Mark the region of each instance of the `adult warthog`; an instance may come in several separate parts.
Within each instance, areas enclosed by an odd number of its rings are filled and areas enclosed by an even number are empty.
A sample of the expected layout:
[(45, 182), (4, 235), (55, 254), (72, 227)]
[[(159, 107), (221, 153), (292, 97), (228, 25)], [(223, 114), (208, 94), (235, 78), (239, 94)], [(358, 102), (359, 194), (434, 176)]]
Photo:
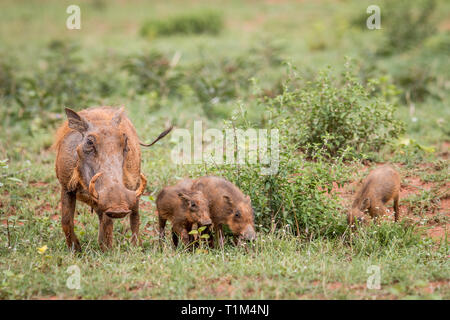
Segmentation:
[(133, 124), (124, 113), (122, 108), (118, 110), (110, 107), (99, 107), (82, 110), (78, 113), (70, 109), (65, 109), (68, 120), (58, 130), (54, 147), (57, 153), (56, 158), (56, 174), (61, 186), (62, 226), (68, 247), (81, 252), (81, 246), (74, 232), (74, 215), (76, 200), (84, 202), (90, 206), (97, 214), (99, 219), (99, 228), (98, 239), (100, 247), (104, 250), (112, 246), (113, 218), (125, 218), (129, 213), (132, 236), (131, 242), (135, 245), (139, 238), (139, 197), (143, 194), (147, 180), (141, 172), (141, 153), (139, 145), (150, 146), (168, 134), (172, 127), (161, 133), (157, 139), (150, 144), (146, 145), (140, 142)]

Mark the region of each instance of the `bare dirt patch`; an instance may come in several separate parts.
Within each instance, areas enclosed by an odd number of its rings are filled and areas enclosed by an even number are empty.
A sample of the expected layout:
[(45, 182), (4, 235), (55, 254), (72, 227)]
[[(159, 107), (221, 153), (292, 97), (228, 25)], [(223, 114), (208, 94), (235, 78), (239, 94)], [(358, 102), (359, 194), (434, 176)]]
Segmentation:
[(34, 182), (30, 182), (29, 185), (34, 188), (43, 188), (48, 186), (49, 184), (50, 183), (39, 181), (32, 181)]

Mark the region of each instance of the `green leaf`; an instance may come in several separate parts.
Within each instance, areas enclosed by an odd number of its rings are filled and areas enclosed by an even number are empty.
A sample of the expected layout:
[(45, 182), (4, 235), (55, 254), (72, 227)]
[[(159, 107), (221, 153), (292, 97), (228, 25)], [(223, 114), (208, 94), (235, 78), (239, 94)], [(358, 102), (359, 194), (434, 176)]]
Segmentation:
[(141, 199), (146, 202), (154, 201), (155, 200), (153, 196), (141, 196)]
[(203, 232), (206, 228), (206, 226), (203, 226), (199, 228), (198, 229), (199, 232)]
[(4, 270), (3, 272), (6, 277), (10, 277), (14, 276), (14, 273), (12, 271), (8, 270)]
[(191, 230), (188, 234), (192, 235), (197, 234), (198, 234), (198, 231), (194, 229), (195, 230)]

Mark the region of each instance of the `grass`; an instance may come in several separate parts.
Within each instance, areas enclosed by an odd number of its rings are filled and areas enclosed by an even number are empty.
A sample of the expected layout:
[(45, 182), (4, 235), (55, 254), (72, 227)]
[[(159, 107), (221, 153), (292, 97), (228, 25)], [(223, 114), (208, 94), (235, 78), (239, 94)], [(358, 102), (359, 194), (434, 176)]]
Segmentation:
[[(12, 76), (0, 71), (0, 162), (0, 188), (0, 299), (46, 299), (50, 298), (115, 299), (450, 299), (448, 178), (449, 108), (447, 51), (449, 3), (439, 0), (432, 19), (438, 20), (436, 33), (407, 51), (386, 56), (376, 54), (377, 48), (383, 41), (387, 27), (381, 32), (366, 30), (352, 23), (373, 1), (283, 1), (276, 5), (269, 1), (252, 2), (186, 1), (81, 2), (82, 29), (69, 31), (65, 27), (67, 1), (33, 1), (21, 2), (6, 0), (0, 12), (0, 65), (7, 62), (18, 79), (28, 78), (37, 83), (37, 89), (49, 92), (39, 101), (31, 88), (24, 87), (25, 106), (20, 107), (15, 100), (3, 95)], [(234, 247), (228, 242), (223, 250), (213, 249), (202, 252), (188, 252), (182, 248), (174, 249), (168, 242), (161, 249), (158, 244), (154, 199), (160, 189), (178, 179), (204, 170), (198, 166), (177, 166), (170, 160), (170, 151), (174, 144), (168, 137), (149, 149), (143, 149), (142, 170), (149, 179), (141, 205), (142, 248), (129, 245), (131, 234), (128, 221), (116, 221), (114, 231), (115, 242), (112, 251), (102, 253), (97, 242), (98, 221), (87, 206), (78, 203), (75, 230), (83, 246), (83, 254), (73, 254), (66, 247), (60, 221), (59, 186), (54, 173), (54, 153), (49, 149), (65, 106), (81, 109), (87, 104), (124, 105), (142, 140), (151, 141), (169, 122), (192, 131), (194, 120), (203, 120), (205, 128), (223, 128), (225, 121), (245, 113), (249, 125), (260, 128), (267, 125), (268, 120), (256, 101), (266, 95), (273, 98), (283, 91), (281, 85), (289, 76), (287, 62), (296, 67), (301, 79), (292, 84), (299, 87), (329, 65), (337, 75), (344, 69), (345, 55), (355, 59), (362, 82), (372, 77), (379, 80), (377, 89), (393, 104), (399, 104), (394, 116), (405, 123), (405, 133), (368, 160), (358, 159), (331, 167), (324, 162), (320, 174), (329, 172), (344, 182), (343, 193), (331, 192), (343, 204), (333, 215), (336, 225), (342, 225), (357, 184), (367, 173), (366, 169), (383, 162), (394, 162), (402, 175), (401, 223), (394, 225), (392, 216), (351, 235), (348, 229), (318, 237), (294, 236), (281, 225), (272, 233), (270, 227), (257, 226), (258, 240), (244, 247)], [(220, 12), (224, 22), (219, 33), (144, 37), (139, 32), (146, 22), (209, 11)], [(79, 47), (70, 58), (83, 61), (72, 65), (74, 72), (66, 78), (62, 56), (48, 48), (62, 39)], [(68, 268), (74, 264), (81, 269), (81, 290), (67, 288)], [(367, 289), (369, 266), (379, 266), (381, 271), (381, 290)], [(254, 78), (261, 88), (257, 90), (249, 78)], [(253, 184), (243, 180), (244, 187)], [(227, 174), (236, 176), (235, 169)], [(75, 78), (76, 86), (69, 84)]]
[[(156, 219), (151, 202), (145, 202), (141, 207), (141, 227), (143, 242), (142, 248), (136, 248), (129, 245), (130, 233), (127, 221), (116, 221), (114, 233), (115, 240), (114, 249), (104, 254), (96, 243), (98, 220), (85, 205), (77, 205), (76, 230), (84, 249), (81, 255), (70, 253), (66, 247), (60, 225), (58, 205), (58, 184), (53, 177), (51, 155), (40, 165), (15, 176), (24, 182), (7, 181), (6, 186), (11, 196), (2, 195), (2, 212), (9, 212), (10, 248), (7, 244), (6, 225), (1, 225), (2, 246), (0, 254), (3, 258), (0, 262), (0, 297), (11, 299), (21, 298), (122, 299), (306, 299), (403, 299), (407, 298), (446, 299), (450, 297), (449, 279), (448, 244), (446, 239), (436, 242), (420, 236), (420, 231), (405, 224), (397, 225), (391, 221), (361, 231), (350, 239), (348, 233), (335, 238), (320, 238), (312, 241), (298, 238), (280, 230), (274, 233), (260, 233), (255, 244), (242, 248), (226, 245), (224, 250), (215, 249), (198, 253), (186, 252), (183, 248), (173, 249), (169, 242), (160, 249), (156, 232)], [(381, 290), (367, 289), (366, 282), (368, 277), (367, 268), (372, 265), (379, 266), (381, 270)], [(79, 266), (81, 274), (81, 290), (67, 289), (66, 282), (71, 274), (66, 271), (72, 265)], [(37, 250), (45, 245), (49, 248), (42, 254)], [(13, 167), (13, 171), (20, 171), (23, 167)]]
[[(9, 267), (2, 270), (4, 277), (0, 286), (3, 298), (78, 298), (91, 299), (96, 298), (197, 299), (287, 299), (310, 298), (407, 298), (415, 295), (424, 298), (448, 298), (448, 287), (440, 283), (443, 277), (448, 277), (448, 264), (444, 248), (423, 254), (431, 246), (425, 243), (400, 249), (393, 249), (388, 246), (376, 254), (362, 255), (355, 254), (346, 244), (339, 241), (327, 241), (301, 242), (290, 236), (277, 234), (273, 235), (263, 235), (247, 250), (228, 246), (223, 250), (211, 250), (207, 253), (193, 254), (165, 246), (161, 252), (154, 244), (144, 244), (144, 250), (129, 247), (126, 243), (119, 244), (111, 251), (105, 254), (100, 252), (94, 242), (85, 243), (85, 252), (80, 256), (69, 254), (61, 241), (46, 241), (21, 245), (22, 249), (9, 254)], [(373, 264), (381, 268), (381, 290), (366, 289), (367, 268)], [(66, 287), (67, 267), (77, 265), (81, 271), (81, 290), (71, 290)], [(45, 242), (49, 244), (49, 249), (43, 254), (37, 254), (37, 247)], [(95, 238), (95, 232), (91, 230), (82, 241)], [(427, 289), (430, 284), (437, 287), (431, 294)]]

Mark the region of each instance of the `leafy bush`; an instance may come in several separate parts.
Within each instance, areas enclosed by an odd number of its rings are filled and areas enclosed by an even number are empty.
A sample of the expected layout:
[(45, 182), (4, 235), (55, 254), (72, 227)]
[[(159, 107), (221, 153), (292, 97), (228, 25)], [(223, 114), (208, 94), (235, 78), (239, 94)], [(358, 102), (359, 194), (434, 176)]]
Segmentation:
[(414, 165), (420, 162), (427, 160), (432, 156), (435, 151), (435, 147), (425, 146), (420, 144), (413, 139), (404, 138), (397, 141), (393, 142), (391, 147), (393, 151), (393, 155), (391, 161), (395, 162), (399, 162), (403, 163), (407, 165)]
[(383, 18), (382, 23), (386, 38), (386, 43), (380, 53), (391, 53), (404, 51), (412, 48), (420, 44), (436, 31), (436, 23), (433, 19), (433, 14), (436, 7), (436, 0), (399, 0), (395, 1), (385, 1), (382, 6)]
[[(0, 110), (3, 120), (13, 123), (24, 121), (31, 121), (39, 127), (47, 127), (60, 121), (59, 114), (65, 106), (70, 107), (88, 106), (100, 103), (101, 99), (110, 95), (114, 91), (118, 91), (118, 82), (113, 75), (106, 68), (98, 67), (101, 72), (93, 72), (89, 70), (84, 61), (78, 57), (78, 45), (63, 41), (55, 40), (50, 43), (36, 69), (33, 68), (25, 71), (13, 68), (6, 64), (0, 70), (0, 97), (7, 98), (7, 107)], [(6, 75), (4, 81), (3, 75)]]
[[(376, 59), (371, 55), (366, 55), (359, 59), (359, 77), (364, 84), (375, 81), (384, 86), (384, 92), (390, 95), (386, 97), (389, 102), (392, 98), (398, 101), (400, 97), (402, 104), (408, 105), (412, 102), (423, 102), (426, 98), (431, 97), (441, 100), (444, 100), (446, 90), (439, 70), (443, 68), (440, 64), (443, 57), (438, 52), (434, 53), (425, 50), (416, 55), (408, 56), (400, 56), (390, 59), (387, 64), (381, 60)], [(434, 64), (430, 65), (430, 58), (434, 60)]]
[(137, 88), (137, 94), (144, 94), (152, 92), (159, 96), (164, 97), (174, 96), (183, 97), (187, 90), (194, 96), (196, 104), (200, 104), (207, 118), (220, 118), (229, 116), (230, 104), (237, 98), (247, 98), (250, 94), (249, 90), (252, 84), (250, 79), (256, 76), (260, 70), (267, 66), (277, 66), (281, 64), (279, 55), (281, 47), (269, 42), (266, 46), (254, 46), (242, 55), (211, 59), (200, 52), (201, 58), (199, 62), (186, 65), (179, 64), (179, 54), (175, 53), (172, 57), (154, 50), (144, 54), (129, 57), (123, 66), (132, 79), (128, 87)]
[(13, 65), (15, 64), (6, 57), (0, 57), (0, 97), (10, 97), (14, 95), (17, 87), (17, 82), (15, 73), (16, 71)]
[[(202, 106), (205, 113), (210, 119), (220, 115), (220, 107), (224, 104), (225, 108), (230, 109), (228, 102), (232, 103), (235, 98), (245, 99), (251, 97), (253, 93), (251, 89), (252, 85), (252, 79), (257, 78), (261, 75), (261, 70), (266, 70), (270, 68), (278, 67), (282, 65), (281, 53), (284, 47), (266, 38), (264, 42), (260, 41), (251, 46), (249, 50), (240, 55), (213, 59), (204, 57), (200, 62), (186, 69), (185, 73), (187, 82), (192, 88), (196, 94)], [(276, 90), (272, 81), (268, 81), (271, 88)], [(269, 94), (275, 90), (266, 90), (264, 92)], [(266, 71), (263, 77), (268, 78)], [(279, 77), (277, 69), (275, 77)]]
[(286, 87), (282, 94), (268, 101), (275, 108), (282, 118), (286, 118), (291, 128), (290, 133), (292, 138), (300, 149), (311, 155), (316, 148), (320, 148), (330, 157), (334, 157), (351, 148), (355, 156), (360, 156), (364, 153), (377, 151), (386, 144), (403, 132), (403, 123), (394, 117), (396, 107), (386, 101), (379, 91), (376, 95), (374, 82), (370, 80), (366, 88), (357, 80), (350, 64), (346, 64), (346, 69), (339, 80), (333, 77), (330, 70), (320, 72), (316, 79), (306, 82), (303, 87), (291, 90)]
[(195, 65), (186, 71), (187, 80), (190, 85), (196, 94), (203, 107), (205, 114), (209, 117), (216, 116), (213, 110), (215, 104), (229, 101), (238, 97), (243, 97), (247, 92), (251, 84), (249, 80), (255, 73), (257, 69), (257, 63), (247, 59), (243, 56), (233, 58), (227, 58), (216, 61), (205, 60)]
[(218, 34), (221, 30), (224, 24), (222, 15), (219, 12), (207, 11), (202, 11), (170, 17), (163, 19), (157, 19), (146, 22), (141, 29), (141, 35), (149, 38), (153, 38), (159, 36), (167, 36), (177, 34)]
[(179, 85), (183, 78), (183, 74), (179, 70), (175, 68), (175, 62), (173, 62), (167, 57), (160, 52), (156, 51), (152, 51), (147, 54), (143, 54), (128, 58), (123, 68), (136, 80), (133, 86), (137, 87), (137, 92), (140, 94), (147, 93), (153, 91), (157, 91), (160, 96), (167, 96), (175, 93)]
[[(284, 121), (275, 122), (272, 118), (265, 129), (279, 129), (279, 158), (278, 171), (264, 176), (261, 169), (265, 167), (261, 162), (255, 163), (250, 163), (247, 156), (245, 164), (225, 164), (208, 166), (196, 168), (191, 174), (195, 176), (210, 174), (221, 176), (231, 181), (252, 198), (252, 204), (255, 210), (255, 224), (260, 231), (273, 231), (277, 229), (289, 229), (290, 232), (309, 239), (321, 236), (336, 236), (343, 233), (347, 227), (345, 217), (341, 212), (341, 207), (336, 196), (332, 191), (334, 185), (339, 185), (348, 177), (349, 173), (346, 167), (342, 165), (343, 158), (337, 158), (332, 161), (326, 160), (319, 149), (316, 153), (314, 161), (307, 161), (304, 156), (296, 151), (297, 148), (288, 135), (288, 123)], [(245, 112), (234, 116), (232, 122), (227, 123), (226, 127), (246, 130), (254, 127), (247, 121)], [(268, 142), (268, 155), (276, 152), (272, 144)], [(233, 123), (243, 123), (237, 126)]]
[(63, 106), (67, 106), (88, 105), (97, 99), (93, 94), (95, 83), (90, 73), (81, 70), (82, 61), (76, 57), (76, 47), (60, 41), (52, 41), (49, 46), (49, 50), (47, 55), (44, 59), (40, 68), (19, 76), (17, 70), (13, 78), (17, 84), (12, 96), (15, 102), (9, 102), (11, 107), (3, 110), (5, 118), (8, 118), (11, 122), (36, 119), (57, 120), (52, 114), (60, 111)]
[[(251, 197), (255, 212), (256, 224), (265, 231), (288, 227), (293, 233), (310, 238), (320, 236), (333, 236), (342, 235), (347, 228), (345, 216), (333, 188), (338, 187), (350, 176), (349, 167), (344, 165), (344, 161), (355, 155), (362, 156), (366, 152), (377, 150), (398, 136), (403, 130), (403, 124), (394, 118), (395, 107), (384, 100), (385, 91), (375, 87), (375, 81), (369, 81), (368, 88), (363, 87), (355, 78), (349, 65), (340, 79), (335, 79), (329, 70), (322, 72), (315, 80), (305, 82), (290, 76), (295, 84), (303, 83), (301, 89), (286, 83), (281, 94), (273, 98), (265, 97), (258, 101), (258, 109), (264, 116), (263, 127), (268, 130), (279, 129), (279, 155), (278, 172), (267, 175), (261, 175), (263, 165), (259, 162), (255, 164), (247, 158), (245, 164), (237, 165), (224, 164), (201, 168), (193, 176), (204, 174), (215, 174), (226, 178), (233, 182)], [(246, 108), (241, 106), (240, 110), (227, 125), (227, 128), (244, 129), (257, 127), (249, 121)], [(269, 154), (274, 151), (269, 143)]]

